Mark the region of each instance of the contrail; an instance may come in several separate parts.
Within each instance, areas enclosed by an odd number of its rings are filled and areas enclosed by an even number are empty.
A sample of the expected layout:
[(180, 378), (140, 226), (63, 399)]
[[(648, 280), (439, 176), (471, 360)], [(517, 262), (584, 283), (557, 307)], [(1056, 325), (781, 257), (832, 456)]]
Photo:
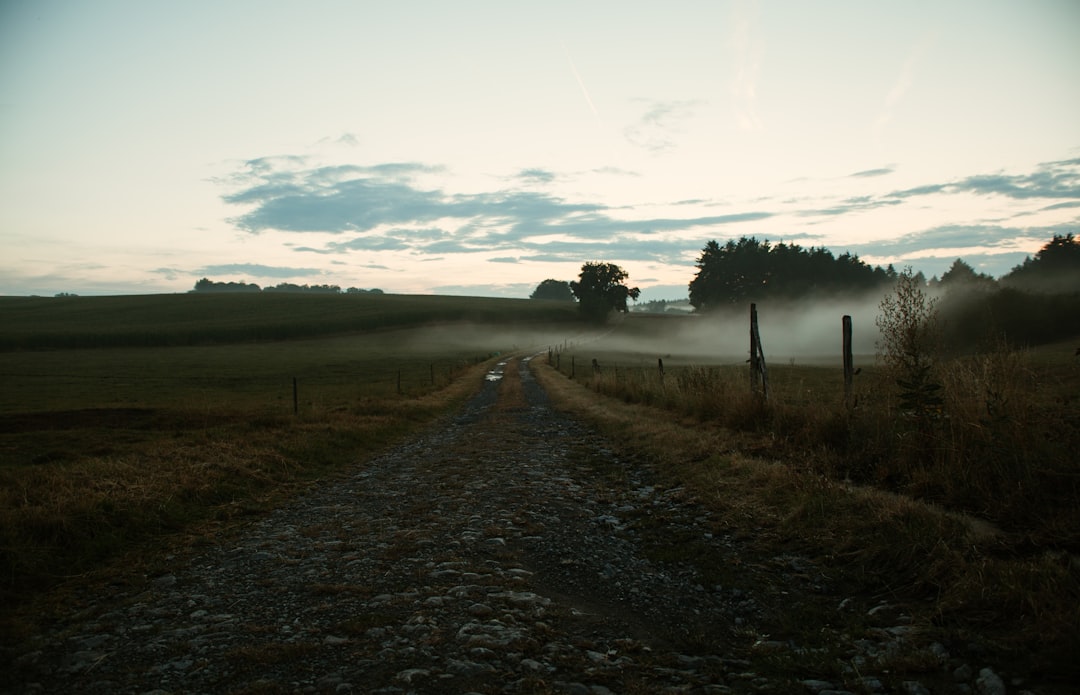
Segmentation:
[(602, 125), (599, 113), (592, 100), (584, 82), (573, 61), (565, 44), (563, 48), (572, 71), (580, 87), (586, 101), (596, 120), (598, 128), (602, 129)]

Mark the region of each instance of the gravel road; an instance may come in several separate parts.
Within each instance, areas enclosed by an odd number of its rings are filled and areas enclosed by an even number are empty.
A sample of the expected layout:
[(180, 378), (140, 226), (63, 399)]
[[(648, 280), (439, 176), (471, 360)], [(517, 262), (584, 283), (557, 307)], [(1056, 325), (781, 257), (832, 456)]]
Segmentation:
[[(894, 691), (888, 678), (873, 671), (875, 659), (903, 642), (907, 629), (902, 615), (879, 606), (880, 630), (846, 636), (836, 627), (834, 645), (801, 645), (775, 636), (784, 615), (820, 609), (843, 614), (842, 596), (833, 596), (825, 574), (803, 557), (755, 555), (749, 536), (728, 536), (678, 487), (666, 487), (646, 465), (617, 458), (602, 437), (552, 409), (525, 361), (512, 360), (489, 375), (484, 387), (461, 411), (424, 434), (320, 486), (264, 517), (195, 550), (170, 556), (166, 571), (133, 589), (125, 587), (85, 600), (79, 610), (15, 655), (3, 685), (9, 692), (174, 693), (673, 693)], [(840, 659), (851, 665), (845, 683), (819, 681), (817, 664)], [(978, 668), (957, 678), (955, 692), (973, 692)], [(930, 645), (926, 654), (947, 668), (950, 658), (941, 645)], [(688, 553), (713, 557), (707, 577)], [(905, 692), (931, 692), (920, 682), (907, 682)]]

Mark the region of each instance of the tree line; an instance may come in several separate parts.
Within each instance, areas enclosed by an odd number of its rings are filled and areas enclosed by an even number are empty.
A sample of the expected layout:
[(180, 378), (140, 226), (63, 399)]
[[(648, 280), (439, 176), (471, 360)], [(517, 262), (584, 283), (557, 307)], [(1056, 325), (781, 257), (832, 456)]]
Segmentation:
[[(1005, 338), (1010, 342), (1034, 344), (1072, 337), (1080, 324), (1080, 241), (1071, 234), (1055, 235), (1047, 244), (999, 279), (980, 273), (960, 258), (940, 277), (927, 280), (922, 273), (899, 272), (892, 266), (871, 266), (852, 253), (835, 254), (823, 247), (804, 248), (796, 244), (776, 243), (744, 237), (721, 244), (708, 241), (696, 262), (697, 272), (688, 285), (690, 303), (699, 314), (761, 302), (892, 292), (900, 280), (926, 289), (942, 299), (940, 308), (947, 342), (957, 347), (969, 347), (972, 342)], [(627, 300), (639, 297), (640, 291), (627, 285), (628, 273), (612, 263), (590, 262), (583, 265), (578, 280), (571, 282), (549, 279), (542, 282), (530, 296), (534, 299), (579, 301), (582, 315), (592, 320), (604, 321), (611, 312), (627, 312)]]
[(320, 285), (299, 285), (292, 283), (280, 283), (272, 287), (261, 288), (258, 284), (229, 281), (230, 282), (218, 282), (203, 278), (196, 282), (192, 291), (196, 293), (251, 292), (290, 292), (332, 294), (384, 294), (380, 288), (366, 289), (350, 287), (343, 291), (340, 286), (328, 284)]

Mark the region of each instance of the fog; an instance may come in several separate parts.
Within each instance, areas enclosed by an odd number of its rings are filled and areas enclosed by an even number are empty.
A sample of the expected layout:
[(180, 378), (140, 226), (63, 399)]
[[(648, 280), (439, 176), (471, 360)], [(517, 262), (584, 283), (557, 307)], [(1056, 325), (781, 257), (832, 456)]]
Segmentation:
[[(862, 299), (800, 301), (792, 302), (768, 301), (757, 304), (759, 330), (766, 363), (842, 364), (842, 316), (851, 315), (853, 327), (853, 350), (857, 364), (873, 362), (879, 333), (874, 322), (879, 310), (880, 295), (869, 295)], [(662, 357), (669, 364), (726, 364), (743, 362), (749, 358), (749, 306), (742, 310), (681, 317), (669, 316), (630, 315), (621, 322), (613, 324), (609, 333), (589, 344), (598, 351), (626, 353), (627, 358), (637, 353), (642, 360)]]
[(607, 332), (608, 327), (597, 329), (586, 324), (564, 324), (544, 325), (460, 322), (449, 323), (402, 330), (402, 350), (411, 352), (448, 351), (486, 355), (515, 351), (538, 352), (566, 344), (580, 344), (596, 339), (597, 335)]
[[(615, 352), (621, 362), (655, 363), (656, 358), (663, 358), (666, 364), (735, 364), (745, 362), (749, 352), (749, 306), (742, 310), (701, 315), (647, 314), (612, 315), (608, 324), (514, 325), (457, 322), (402, 331), (402, 352), (454, 351), (484, 356), (514, 351), (537, 352), (553, 349), (570, 349), (579, 353), (593, 350), (610, 355)], [(842, 315), (852, 315), (854, 352), (857, 365), (873, 362), (878, 334), (874, 321), (879, 312), (880, 295), (858, 299), (794, 302), (767, 301), (758, 304), (759, 331), (767, 363), (838, 365), (842, 363)]]

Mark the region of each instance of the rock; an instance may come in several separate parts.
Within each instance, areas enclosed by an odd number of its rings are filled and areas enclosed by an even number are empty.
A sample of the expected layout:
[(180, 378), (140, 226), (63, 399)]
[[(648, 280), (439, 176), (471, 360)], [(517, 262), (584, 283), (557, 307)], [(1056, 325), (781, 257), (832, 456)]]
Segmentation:
[(414, 668), (402, 671), (396, 674), (395, 678), (408, 684), (412, 684), (416, 680), (420, 680), (425, 679), (430, 676), (430, 671), (424, 669)]
[(928, 689), (921, 683), (917, 681), (906, 681), (902, 683), (903, 692), (907, 695), (932, 695), (929, 689)]
[(467, 608), (468, 613), (476, 617), (488, 617), (494, 614), (494, 609), (489, 605), (481, 603), (474, 603)]
[(994, 671), (989, 668), (981, 668), (975, 684), (975, 689), (978, 695), (1006, 695), (1006, 688), (1004, 682)]

